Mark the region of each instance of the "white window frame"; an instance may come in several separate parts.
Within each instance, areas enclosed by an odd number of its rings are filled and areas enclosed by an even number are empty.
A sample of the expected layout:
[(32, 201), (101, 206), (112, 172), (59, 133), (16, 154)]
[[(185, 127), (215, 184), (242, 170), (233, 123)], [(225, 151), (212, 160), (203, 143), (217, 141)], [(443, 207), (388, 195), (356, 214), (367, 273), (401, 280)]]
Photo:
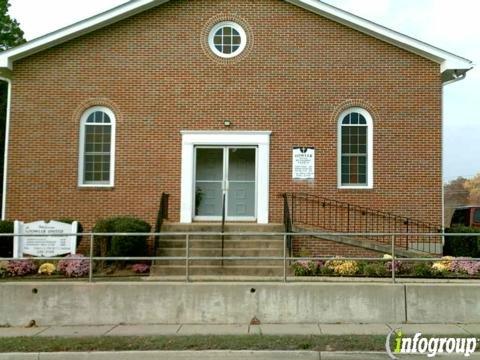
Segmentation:
[[(242, 26), (235, 22), (229, 21), (223, 21), (214, 25), (209, 34), (208, 40), (209, 46), (212, 52), (216, 55), (222, 58), (232, 58), (237, 56), (241, 54), (245, 50), (247, 43), (247, 35), (245, 31)], [(237, 31), (240, 34), (241, 40), (239, 48), (234, 52), (230, 54), (226, 54), (221, 52), (215, 47), (214, 40), (215, 35), (218, 30), (223, 27), (231, 27)]]
[[(90, 188), (94, 187), (98, 188), (103, 187), (114, 187), (115, 165), (115, 151), (116, 129), (116, 118), (114, 112), (109, 108), (101, 106), (95, 106), (85, 111), (82, 115), (80, 123), (79, 157), (78, 166), (78, 187)], [(111, 130), (110, 169), (110, 181), (107, 183), (103, 182), (93, 183), (85, 183), (84, 176), (85, 175), (84, 168), (85, 146), (85, 128), (88, 126), (87, 121), (88, 117), (95, 112), (104, 112), (109, 116), (111, 123), (110, 122)]]
[[(374, 183), (374, 178), (373, 176), (374, 172), (373, 145), (374, 141), (373, 132), (373, 119), (369, 112), (363, 108), (357, 107), (353, 107), (347, 109), (340, 114), (337, 121), (337, 183), (339, 189), (373, 189)], [(367, 185), (342, 185), (342, 166), (341, 168), (342, 160), (342, 123), (344, 118), (351, 113), (359, 113), (366, 119), (367, 123)]]

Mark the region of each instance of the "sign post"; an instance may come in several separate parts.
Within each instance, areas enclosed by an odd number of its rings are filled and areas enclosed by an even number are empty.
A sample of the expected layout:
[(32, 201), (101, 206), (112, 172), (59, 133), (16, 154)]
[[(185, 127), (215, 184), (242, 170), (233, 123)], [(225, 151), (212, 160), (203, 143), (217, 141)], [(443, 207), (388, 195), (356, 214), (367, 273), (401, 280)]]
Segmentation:
[(21, 258), (24, 254), (36, 257), (54, 257), (69, 254), (75, 254), (77, 238), (75, 235), (71, 236), (62, 234), (76, 234), (78, 229), (78, 222), (76, 221), (70, 224), (53, 221), (48, 222), (43, 221), (39, 221), (26, 224), (20, 221), (14, 221), (14, 232), (16, 235), (14, 238), (14, 249), (13, 258)]

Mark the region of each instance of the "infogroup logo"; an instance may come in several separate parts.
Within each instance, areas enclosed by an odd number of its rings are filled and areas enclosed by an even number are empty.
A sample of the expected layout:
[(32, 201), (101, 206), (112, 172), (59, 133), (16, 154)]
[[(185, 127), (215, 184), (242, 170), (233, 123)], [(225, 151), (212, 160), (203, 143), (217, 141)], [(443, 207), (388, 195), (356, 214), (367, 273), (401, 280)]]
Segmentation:
[[(404, 336), (400, 328), (392, 331), (387, 335), (386, 344), (386, 350), (391, 359), (399, 359), (394, 355), (399, 354), (408, 354), (425, 355), (429, 358), (433, 358), (437, 356), (437, 354), (452, 354), (463, 355), (468, 358), (476, 351), (478, 340), (475, 338), (452, 338), (424, 337), (420, 332), (411, 337)], [(392, 337), (394, 336), (393, 351), (391, 347)]]

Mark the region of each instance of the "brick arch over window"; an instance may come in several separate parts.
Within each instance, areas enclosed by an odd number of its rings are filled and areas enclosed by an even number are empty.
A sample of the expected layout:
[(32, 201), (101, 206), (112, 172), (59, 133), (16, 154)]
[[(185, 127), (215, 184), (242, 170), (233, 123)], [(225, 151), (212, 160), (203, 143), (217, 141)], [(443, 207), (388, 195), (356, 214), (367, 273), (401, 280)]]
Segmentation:
[(81, 102), (75, 109), (72, 116), (73, 121), (80, 124), (81, 118), (84, 113), (90, 108), (97, 106), (109, 108), (114, 114), (116, 119), (117, 124), (123, 122), (122, 114), (119, 108), (116, 103), (107, 98), (103, 98), (99, 97), (100, 98), (92, 98)]
[[(200, 41), (204, 54), (217, 63), (226, 65), (236, 63), (248, 56), (252, 50), (254, 45), (254, 35), (250, 26), (246, 20), (235, 14), (225, 13), (221, 13), (214, 16), (207, 21), (200, 32)], [(237, 56), (229, 58), (223, 58), (214, 54), (210, 48), (209, 41), (209, 35), (212, 28), (217, 24), (222, 22), (232, 22), (236, 23), (244, 29), (246, 37), (246, 45), (243, 51)]]
[(335, 113), (335, 120), (337, 128), (337, 171), (338, 187), (341, 189), (372, 189), (374, 179), (374, 149), (373, 145), (374, 139), (374, 120), (369, 105), (359, 101), (349, 101), (342, 104)]

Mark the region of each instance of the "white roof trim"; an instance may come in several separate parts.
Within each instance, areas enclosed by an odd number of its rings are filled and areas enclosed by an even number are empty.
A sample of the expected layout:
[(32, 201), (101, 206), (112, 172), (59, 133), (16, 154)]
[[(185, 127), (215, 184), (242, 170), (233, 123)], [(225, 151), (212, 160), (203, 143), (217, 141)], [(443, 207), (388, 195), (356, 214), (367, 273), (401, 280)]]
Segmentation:
[[(473, 63), (469, 60), (395, 31), (340, 9), (317, 0), (284, 0), (290, 3), (376, 38), (433, 61), (441, 65), (441, 72), (446, 83), (463, 78), (466, 72), (473, 67)], [(4, 52), (0, 54), (0, 68), (13, 69), (13, 62), (88, 33), (124, 19), (169, 1), (170, 0), (133, 0), (115, 8), (51, 33)]]
[(63, 43), (114, 23), (137, 14), (161, 4), (170, 0), (131, 0), (131, 1), (94, 16), (78, 22), (66, 27), (32, 40), (22, 45), (0, 53), (0, 68), (4, 68), (13, 69), (13, 62), (39, 52)]

